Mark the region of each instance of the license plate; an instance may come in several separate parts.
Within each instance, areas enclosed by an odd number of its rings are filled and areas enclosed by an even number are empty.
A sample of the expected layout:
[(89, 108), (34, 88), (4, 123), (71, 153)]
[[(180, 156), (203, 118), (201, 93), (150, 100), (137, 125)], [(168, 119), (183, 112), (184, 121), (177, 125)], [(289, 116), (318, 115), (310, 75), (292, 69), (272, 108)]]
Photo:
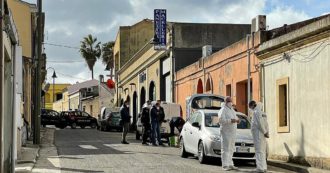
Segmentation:
[(250, 152), (250, 148), (246, 147), (237, 147), (236, 150), (236, 152), (241, 153), (249, 153)]

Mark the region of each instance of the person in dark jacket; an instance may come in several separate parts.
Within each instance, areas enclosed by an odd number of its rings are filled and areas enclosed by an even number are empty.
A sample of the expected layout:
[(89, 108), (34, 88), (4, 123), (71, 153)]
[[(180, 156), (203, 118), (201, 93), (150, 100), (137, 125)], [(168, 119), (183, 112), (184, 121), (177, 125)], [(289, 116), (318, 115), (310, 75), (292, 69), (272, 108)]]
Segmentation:
[(159, 106), (159, 127), (161, 128), (162, 123), (165, 122), (165, 113), (163, 107), (161, 105), (161, 100), (157, 100), (157, 102)]
[(181, 132), (181, 131), (185, 123), (185, 120), (183, 118), (179, 117), (174, 117), (170, 120), (169, 124), (170, 124), (171, 133), (170, 131), (171, 136), (172, 136), (176, 135), (174, 133), (175, 128), (177, 128), (180, 134)]
[(159, 145), (163, 145), (162, 144), (160, 133), (160, 128), (161, 116), (164, 116), (161, 114), (164, 114), (164, 110), (163, 109), (161, 113), (161, 107), (159, 102), (157, 101), (155, 105), (151, 108), (150, 112), (151, 126), (151, 131), (152, 143), (155, 147), (157, 145), (156, 142), (156, 136)]
[(147, 103), (144, 104), (142, 109), (141, 116), (141, 122), (143, 127), (142, 131), (143, 129), (142, 140), (142, 144), (145, 145), (147, 144), (147, 140), (149, 136), (150, 137), (151, 126), (150, 121), (150, 115), (151, 101), (149, 100), (148, 99)]
[(120, 113), (123, 127), (122, 138), (122, 139), (121, 143), (124, 144), (129, 144), (126, 139), (127, 134), (129, 130), (131, 116), (129, 114), (129, 102), (130, 101), (126, 100), (120, 109)]

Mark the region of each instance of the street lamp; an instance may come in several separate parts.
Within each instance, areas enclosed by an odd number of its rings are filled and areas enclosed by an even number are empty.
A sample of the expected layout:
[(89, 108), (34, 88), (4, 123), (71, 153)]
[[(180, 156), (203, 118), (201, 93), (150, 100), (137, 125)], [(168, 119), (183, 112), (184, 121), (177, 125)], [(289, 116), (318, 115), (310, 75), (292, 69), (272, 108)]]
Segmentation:
[(48, 69), (52, 69), (53, 71), (53, 76), (52, 74), (53, 82), (53, 102), (55, 102), (55, 92), (54, 94), (55, 90), (55, 78), (57, 78), (57, 76), (54, 68), (53, 67), (49, 67), (45, 70), (47, 71)]
[(53, 102), (55, 102), (55, 93), (54, 95), (55, 87), (55, 78), (57, 78), (55, 70), (54, 71), (52, 76), (53, 80)]

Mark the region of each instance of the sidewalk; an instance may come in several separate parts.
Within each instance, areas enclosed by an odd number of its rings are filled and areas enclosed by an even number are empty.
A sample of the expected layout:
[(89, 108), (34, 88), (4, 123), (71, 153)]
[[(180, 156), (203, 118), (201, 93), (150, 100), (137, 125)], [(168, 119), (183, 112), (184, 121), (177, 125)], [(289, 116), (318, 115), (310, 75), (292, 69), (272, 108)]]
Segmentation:
[(15, 166), (15, 172), (20, 173), (31, 172), (32, 169), (36, 162), (37, 157), (39, 156), (39, 152), (40, 148), (38, 145), (33, 145), (31, 141), (28, 141), (27, 145), (26, 143), (26, 147), (22, 147), (22, 151), (21, 156), (17, 162)]
[(41, 128), (40, 133), (41, 139), (41, 143), (40, 147), (37, 145), (32, 145), (30, 144), (25, 147), (22, 150), (22, 159), (18, 161), (15, 168), (15, 172), (18, 173), (23, 173), (38, 172), (42, 173), (49, 172), (60, 172), (59, 170), (60, 166), (59, 165), (59, 161), (56, 147), (54, 145), (54, 133), (56, 129), (54, 128)]
[(281, 168), (301, 173), (330, 173), (330, 170), (320, 169), (317, 168), (304, 166), (296, 164), (286, 162), (277, 160), (269, 160), (266, 162), (270, 165)]

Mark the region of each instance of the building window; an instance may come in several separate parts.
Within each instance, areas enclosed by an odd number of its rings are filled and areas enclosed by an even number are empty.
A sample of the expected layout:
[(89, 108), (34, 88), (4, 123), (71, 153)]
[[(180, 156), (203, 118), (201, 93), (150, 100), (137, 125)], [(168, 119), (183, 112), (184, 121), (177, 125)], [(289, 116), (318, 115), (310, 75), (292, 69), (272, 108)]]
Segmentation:
[(231, 84), (227, 85), (226, 86), (226, 96), (232, 96), (231, 88)]
[(62, 93), (56, 93), (56, 100), (55, 98), (56, 101), (61, 100), (63, 96)]
[(277, 122), (278, 132), (280, 133), (285, 132), (289, 132), (290, 121), (289, 120), (289, 78), (285, 78), (277, 80), (276, 84), (277, 92), (276, 103), (277, 101), (277, 117), (278, 121)]
[(86, 109), (86, 106), (83, 106), (83, 110), (85, 113)]
[(210, 77), (208, 80), (207, 78), (206, 87), (206, 92), (208, 92), (212, 93), (211, 89), (212, 90), (211, 82)]

